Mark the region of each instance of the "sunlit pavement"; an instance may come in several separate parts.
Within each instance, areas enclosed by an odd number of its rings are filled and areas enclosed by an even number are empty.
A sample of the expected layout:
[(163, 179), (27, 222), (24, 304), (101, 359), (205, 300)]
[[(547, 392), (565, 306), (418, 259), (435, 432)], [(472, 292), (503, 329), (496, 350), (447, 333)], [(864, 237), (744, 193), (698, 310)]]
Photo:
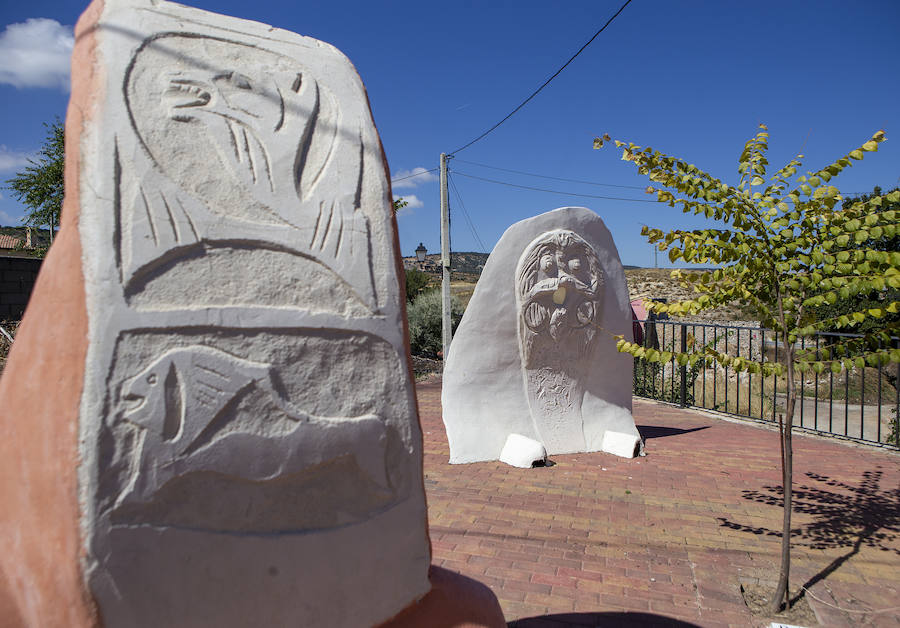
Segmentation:
[[(424, 468), (434, 563), (482, 581), (495, 592), (511, 625), (522, 627), (646, 625), (679, 626), (765, 626), (769, 622), (751, 616), (741, 598), (740, 584), (774, 585), (778, 574), (781, 529), (779, 439), (775, 431), (649, 401), (635, 400), (634, 417), (646, 441), (646, 457), (629, 460), (600, 453), (553, 456), (554, 467), (519, 469), (497, 462), (448, 465), (449, 449), (441, 418), (439, 378), (416, 385), (424, 438)], [(822, 626), (900, 626), (900, 453), (800, 435), (794, 435), (794, 538), (791, 589), (809, 588), (807, 598)]]

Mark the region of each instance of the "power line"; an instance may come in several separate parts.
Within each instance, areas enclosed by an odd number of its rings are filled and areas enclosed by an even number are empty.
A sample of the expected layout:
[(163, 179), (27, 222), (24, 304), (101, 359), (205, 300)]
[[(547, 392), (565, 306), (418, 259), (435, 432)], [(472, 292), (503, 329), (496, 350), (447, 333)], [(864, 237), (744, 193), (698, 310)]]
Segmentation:
[(391, 183), (393, 183), (404, 180), (420, 176), (437, 171), (439, 169), (437, 167), (426, 171), (418, 172), (403, 177), (391, 179)]
[(595, 182), (544, 175), (516, 170), (487, 165), (481, 163), (458, 159), (459, 162), (483, 167), (496, 170), (518, 174), (560, 181), (607, 187), (612, 187), (628, 189), (644, 190), (646, 186), (635, 186)]
[[(571, 196), (609, 200), (640, 202), (659, 203), (658, 199), (641, 199), (584, 194), (521, 185), (477, 176), (454, 170), (454, 174), (482, 181), (516, 188)], [(863, 194), (856, 192), (841, 192), (842, 196)], [(646, 187), (638, 187), (634, 189), (646, 190)], [(625, 187), (633, 187), (631, 186), (622, 186)]]
[(483, 242), (479, 236), (470, 216), (465, 207), (460, 194), (448, 172), (448, 181), (452, 190), (453, 190), (456, 197), (460, 204), (465, 219), (473, 236), (480, 247), (481, 252), (488, 252)]
[(454, 170), (454, 174), (474, 179), (501, 185), (523, 189), (571, 196), (609, 200), (655, 203), (659, 202), (655, 199), (640, 199), (583, 194), (520, 185), (477, 176), (468, 174)]
[(470, 216), (465, 208), (458, 190), (448, 171), (448, 184), (453, 191), (458, 201), (463, 212), (464, 218), (470, 231), (477, 242), (481, 247), (482, 252), (484, 252), (484, 247), (478, 235)]
[(468, 143), (449, 154), (451, 157), (467, 148), (485, 137), (511, 117), (540, 92), (574, 60), (587, 46), (591, 44), (598, 35), (604, 31), (632, 0), (627, 0), (612, 17), (561, 67), (537, 89), (506, 116), (486, 131)]

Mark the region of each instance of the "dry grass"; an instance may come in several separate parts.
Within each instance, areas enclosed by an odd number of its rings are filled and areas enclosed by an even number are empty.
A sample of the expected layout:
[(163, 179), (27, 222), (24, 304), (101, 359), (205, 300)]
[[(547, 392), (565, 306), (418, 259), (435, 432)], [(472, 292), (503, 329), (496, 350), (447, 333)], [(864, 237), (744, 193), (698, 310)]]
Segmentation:
[(457, 297), (463, 305), (466, 308), (471, 299), (475, 289), (476, 283), (465, 281), (452, 281), (450, 287), (451, 295)]

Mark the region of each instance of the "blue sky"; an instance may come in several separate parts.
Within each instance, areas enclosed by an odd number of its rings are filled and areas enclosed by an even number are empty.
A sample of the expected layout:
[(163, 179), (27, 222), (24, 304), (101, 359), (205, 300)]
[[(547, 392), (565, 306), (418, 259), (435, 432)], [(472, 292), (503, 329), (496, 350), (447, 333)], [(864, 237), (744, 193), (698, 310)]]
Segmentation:
[[(451, 160), (451, 199), (453, 251), (491, 250), (508, 225), (566, 204), (590, 207), (605, 219), (625, 264), (652, 266), (652, 249), (639, 234), (642, 223), (664, 228), (698, 226), (702, 222), (654, 202), (640, 190), (647, 184), (614, 148), (592, 150), (592, 137), (605, 133), (684, 158), (728, 182), (737, 183), (737, 155), (761, 121), (770, 127), (770, 163), (774, 169), (802, 151), (807, 169), (816, 169), (864, 142), (878, 129), (885, 129), (889, 141), (836, 180), (844, 193), (900, 185), (900, 4), (895, 0), (831, 1), (635, 0), (566, 70), (507, 123)], [(393, 177), (438, 167), (439, 153), (457, 150), (506, 115), (564, 63), (617, 10), (624, 0), (426, 3), (396, 2), (189, 0), (187, 4), (269, 24), (329, 42), (349, 56), (364, 80)], [(45, 138), (43, 123), (65, 115), (71, 28), (87, 3), (72, 1), (3, 2), (0, 18), (0, 180), (12, 176)], [(396, 182), (394, 192), (412, 202), (398, 219), (402, 252), (409, 256), (420, 241), (433, 253), (439, 249), (439, 190), (435, 173)], [(24, 209), (0, 189), (0, 224), (18, 224)], [(526, 190), (470, 177), (570, 193)], [(588, 182), (580, 183), (522, 175), (509, 170)]]

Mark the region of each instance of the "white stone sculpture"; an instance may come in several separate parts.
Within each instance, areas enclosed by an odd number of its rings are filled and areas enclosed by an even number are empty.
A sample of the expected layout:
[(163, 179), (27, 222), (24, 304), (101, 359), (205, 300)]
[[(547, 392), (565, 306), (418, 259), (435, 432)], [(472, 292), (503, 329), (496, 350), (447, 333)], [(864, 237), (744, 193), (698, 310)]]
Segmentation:
[(624, 272), (610, 234), (599, 217), (585, 208), (561, 208), (515, 224), (507, 230), (490, 256), (451, 345), (443, 380), (443, 415), (451, 451), (451, 464), (501, 459), (501, 451), (512, 433), (542, 442), (548, 455), (602, 450), (629, 458), (637, 454), (642, 443), (631, 413), (632, 364), (630, 356), (616, 352), (613, 334), (631, 335), (631, 318)]
[(395, 233), (383, 154), (360, 79), (347, 59), (331, 46), (261, 24), (229, 18), (158, 0), (105, 0), (95, 32), (96, 101), (81, 136), (80, 232), (86, 288), (89, 344), (79, 424), (82, 445), (80, 479), (88, 584), (106, 626), (362, 626), (384, 622), (428, 591), (429, 553), (421, 462), (421, 437), (405, 352)]

